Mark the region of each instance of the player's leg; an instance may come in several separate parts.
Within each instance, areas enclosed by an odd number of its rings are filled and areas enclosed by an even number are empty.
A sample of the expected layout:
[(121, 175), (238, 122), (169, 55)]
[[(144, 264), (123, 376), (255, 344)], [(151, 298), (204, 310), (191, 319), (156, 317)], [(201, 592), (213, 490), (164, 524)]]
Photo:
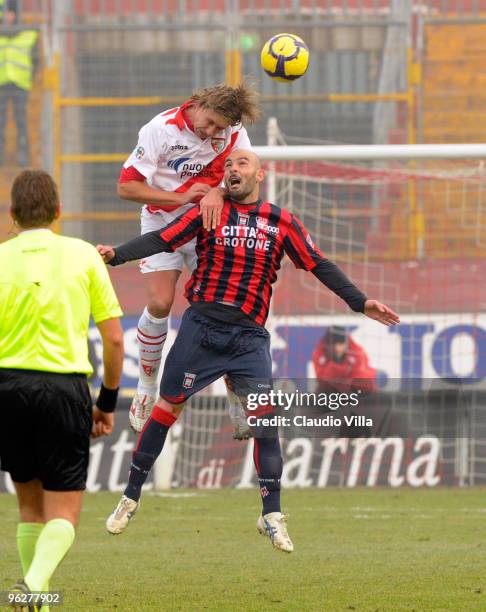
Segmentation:
[[(293, 545), (288, 535), (286, 524), (286, 518), (281, 511), (280, 499), (283, 462), (277, 427), (258, 426), (253, 428), (254, 444), (254, 462), (258, 478), (262, 503), (262, 513), (257, 522), (259, 532), (268, 536), (275, 547), (286, 552), (292, 552)], [(232, 370), (228, 375), (234, 389), (246, 408), (249, 394), (258, 402), (258, 394), (268, 393), (272, 386), (272, 364), (270, 352), (270, 336), (264, 329), (246, 329), (241, 332), (241, 353), (233, 362)], [(271, 417), (274, 409), (266, 403), (251, 411), (252, 416)]]
[[(160, 253), (144, 259), (139, 263), (148, 298), (147, 305), (138, 321), (137, 341), (139, 352), (139, 375), (136, 394), (133, 399), (129, 414), (130, 425), (134, 431), (140, 432), (150, 415), (151, 411), (158, 396), (158, 378), (163, 348), (168, 334), (168, 319), (175, 295), (176, 285), (184, 264), (184, 257), (177, 251), (173, 253)], [(164, 212), (152, 214), (143, 209), (141, 219), (141, 230), (142, 234), (162, 228), (173, 219)]]
[(140, 435), (135, 449), (133, 453), (129, 474), (128, 484), (117, 506), (106, 521), (106, 527), (110, 534), (117, 535), (122, 533), (140, 506), (140, 499), (143, 486), (156, 460), (162, 451), (168, 434), (171, 427), (176, 421), (183, 408), (184, 404), (171, 404), (160, 397), (154, 406), (151, 414)]
[(212, 320), (195, 312), (190, 307), (184, 314), (177, 337), (167, 357), (160, 387), (160, 397), (153, 409), (152, 414), (143, 429), (133, 453), (128, 484), (118, 505), (108, 519), (106, 525), (109, 532), (116, 535), (123, 531), (138, 508), (141, 491), (151, 469), (162, 450), (171, 426), (175, 423), (187, 399), (213, 382), (223, 375), (226, 367), (226, 356), (220, 352), (214, 352), (213, 341), (218, 342), (219, 334), (224, 332), (225, 327), (230, 335), (233, 326)]
[[(169, 315), (174, 299), (177, 281), (180, 275), (181, 257), (177, 253), (172, 254), (159, 254), (142, 261), (141, 269), (148, 299), (147, 304), (139, 320), (137, 328), (137, 341), (139, 352), (139, 376), (136, 395), (133, 400), (129, 415), (131, 427), (137, 432), (141, 431), (149, 416), (158, 394), (158, 378), (163, 349), (167, 336)], [(157, 269), (165, 266), (172, 269)]]
[[(251, 429), (247, 426), (245, 411), (238, 396), (234, 392), (227, 376), (225, 376), (224, 381), (226, 386), (227, 398), (227, 403), (229, 415), (234, 427), (233, 438), (240, 440), (248, 439), (251, 435)], [(190, 242), (179, 249), (179, 251), (184, 257), (184, 262), (191, 273), (197, 265), (197, 255), (195, 249), (196, 240), (195, 239)]]

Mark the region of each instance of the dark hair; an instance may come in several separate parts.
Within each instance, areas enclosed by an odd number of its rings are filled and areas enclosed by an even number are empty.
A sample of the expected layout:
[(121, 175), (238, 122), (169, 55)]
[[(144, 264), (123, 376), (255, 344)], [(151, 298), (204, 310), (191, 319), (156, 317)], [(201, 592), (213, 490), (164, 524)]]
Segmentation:
[(234, 87), (225, 84), (221, 84), (211, 87), (195, 91), (189, 99), (201, 107), (213, 110), (227, 119), (233, 125), (241, 122), (245, 125), (250, 124), (258, 120), (261, 115), (259, 94), (252, 83), (245, 81)]
[(20, 227), (25, 228), (45, 227), (51, 224), (56, 217), (60, 206), (59, 197), (57, 187), (53, 179), (48, 173), (42, 170), (24, 170), (15, 179), (11, 191), (11, 212), (15, 221)]
[(344, 327), (336, 326), (330, 326), (326, 331), (325, 336), (325, 340), (328, 345), (339, 343), (343, 343), (347, 342), (348, 336), (346, 329)]

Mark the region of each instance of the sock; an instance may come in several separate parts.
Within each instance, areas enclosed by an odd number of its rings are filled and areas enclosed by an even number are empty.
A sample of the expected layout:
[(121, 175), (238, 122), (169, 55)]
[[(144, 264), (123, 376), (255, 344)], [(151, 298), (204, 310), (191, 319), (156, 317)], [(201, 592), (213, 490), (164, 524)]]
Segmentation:
[(75, 529), (71, 522), (65, 519), (57, 518), (47, 522), (43, 528), (37, 540), (34, 556), (29, 569), (25, 576), (25, 581), (31, 591), (41, 591), (45, 585), (49, 582), (56, 569), (65, 556), (72, 545), (75, 537)]
[(140, 499), (142, 487), (146, 480), (151, 469), (162, 450), (169, 430), (177, 418), (172, 414), (155, 405), (151, 415), (140, 435), (137, 445), (133, 453), (129, 476), (128, 484), (124, 492), (127, 497), (135, 501)]
[(254, 461), (257, 472), (263, 507), (262, 513), (263, 515), (273, 512), (280, 512), (280, 482), (283, 466), (279, 437), (254, 438)]
[[(36, 543), (41, 532), (44, 527), (44, 523), (19, 523), (17, 526), (17, 546), (22, 568), (22, 575), (25, 576), (29, 569), (34, 556)], [(47, 582), (42, 588), (42, 591), (49, 591), (49, 586)], [(49, 612), (49, 608), (47, 605), (43, 605), (42, 610), (44, 612)]]
[(44, 523), (28, 523), (24, 522), (17, 525), (17, 533), (16, 538), (18, 551), (22, 568), (22, 575), (25, 576), (31, 564), (34, 555), (36, 542), (41, 532), (44, 527)]
[(168, 317), (158, 319), (150, 314), (147, 308), (145, 308), (138, 323), (137, 338), (139, 350), (139, 379), (137, 387), (137, 394), (142, 395), (157, 396), (157, 390), (158, 376), (161, 360), (163, 347), (167, 336), (168, 326)]

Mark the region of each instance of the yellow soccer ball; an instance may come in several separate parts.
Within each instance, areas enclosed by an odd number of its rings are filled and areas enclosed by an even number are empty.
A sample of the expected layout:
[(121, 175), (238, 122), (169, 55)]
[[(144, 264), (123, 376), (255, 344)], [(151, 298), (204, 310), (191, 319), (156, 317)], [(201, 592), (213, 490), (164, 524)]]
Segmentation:
[(291, 82), (302, 76), (306, 72), (309, 61), (309, 49), (303, 40), (299, 37), (293, 34), (285, 33), (280, 33), (270, 38), (265, 44), (261, 53), (261, 63), (262, 67), (268, 76), (275, 80), (282, 82)]

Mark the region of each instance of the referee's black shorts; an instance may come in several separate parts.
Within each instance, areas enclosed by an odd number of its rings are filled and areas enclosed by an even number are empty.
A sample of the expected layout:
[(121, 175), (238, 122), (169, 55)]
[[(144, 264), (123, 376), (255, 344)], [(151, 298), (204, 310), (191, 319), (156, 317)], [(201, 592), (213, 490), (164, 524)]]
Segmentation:
[(24, 483), (37, 478), (41, 481), (44, 489), (55, 491), (85, 490), (89, 460), (90, 436), (92, 424), (92, 407), (90, 393), (85, 376), (78, 374), (59, 374), (37, 371), (0, 368), (0, 469), (10, 473), (13, 482)]

